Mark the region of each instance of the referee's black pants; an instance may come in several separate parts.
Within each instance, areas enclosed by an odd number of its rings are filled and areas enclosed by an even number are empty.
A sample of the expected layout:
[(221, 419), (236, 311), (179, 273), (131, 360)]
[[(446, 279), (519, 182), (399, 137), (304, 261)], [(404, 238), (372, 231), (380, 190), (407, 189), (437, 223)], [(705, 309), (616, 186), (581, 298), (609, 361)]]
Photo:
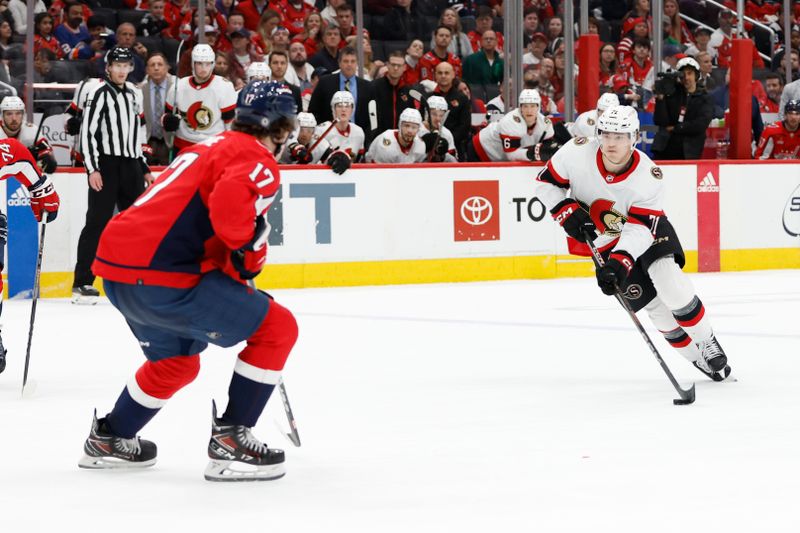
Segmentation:
[(88, 207), (86, 215), (86, 222), (79, 239), (77, 253), (77, 262), (75, 268), (73, 287), (93, 284), (95, 277), (90, 269), (94, 260), (99, 240), (102, 232), (114, 213), (115, 207), (121, 212), (131, 206), (145, 188), (144, 176), (140, 160), (131, 158), (101, 155), (99, 162), (99, 169), (103, 182), (102, 190), (96, 191), (89, 186), (88, 195)]

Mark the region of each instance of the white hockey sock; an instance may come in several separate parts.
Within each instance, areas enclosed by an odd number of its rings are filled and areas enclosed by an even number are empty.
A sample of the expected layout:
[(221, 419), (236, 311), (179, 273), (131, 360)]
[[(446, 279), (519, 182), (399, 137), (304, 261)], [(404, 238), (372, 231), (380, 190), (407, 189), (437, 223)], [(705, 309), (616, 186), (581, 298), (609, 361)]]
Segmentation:
[(672, 313), (657, 296), (644, 308), (653, 323), (659, 330), (670, 345), (691, 363), (698, 360), (700, 356), (700, 351), (687, 332), (681, 328)]
[(657, 259), (649, 268), (648, 273), (658, 293), (658, 297), (671, 312), (680, 327), (697, 343), (710, 339), (713, 333), (709, 318), (705, 318), (705, 310), (703, 304), (696, 295), (690, 280), (682, 271), (671, 256)]

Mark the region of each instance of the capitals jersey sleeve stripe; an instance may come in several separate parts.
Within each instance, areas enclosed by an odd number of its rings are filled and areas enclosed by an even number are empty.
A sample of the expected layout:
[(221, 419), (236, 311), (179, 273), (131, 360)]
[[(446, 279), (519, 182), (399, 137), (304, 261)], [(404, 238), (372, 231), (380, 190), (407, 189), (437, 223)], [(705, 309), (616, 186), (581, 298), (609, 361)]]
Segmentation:
[(10, 177), (14, 177), (20, 181), (22, 185), (28, 188), (39, 181), (42, 177), (37, 167), (32, 160), (23, 159), (9, 165), (5, 165), (0, 172), (0, 180), (4, 180)]

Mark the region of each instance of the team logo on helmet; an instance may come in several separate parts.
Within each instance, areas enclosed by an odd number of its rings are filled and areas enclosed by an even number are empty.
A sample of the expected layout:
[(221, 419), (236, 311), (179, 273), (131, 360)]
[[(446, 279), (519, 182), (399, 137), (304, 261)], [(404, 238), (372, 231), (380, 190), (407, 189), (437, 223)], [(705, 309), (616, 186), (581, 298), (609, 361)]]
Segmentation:
[(656, 166), (652, 167), (650, 171), (652, 176), (656, 179), (660, 179), (659, 180), (663, 178), (663, 174), (660, 168)]
[(186, 121), (192, 129), (199, 130), (204, 130), (210, 127), (213, 122), (213, 113), (209, 108), (204, 105), (202, 101), (198, 101), (190, 106), (186, 114)]
[(597, 228), (600, 233), (614, 237), (618, 236), (621, 232), (624, 224), (627, 220), (625, 216), (620, 213), (613, 208), (614, 202), (603, 199), (597, 199), (591, 206), (589, 210), (591, 218), (594, 222)]

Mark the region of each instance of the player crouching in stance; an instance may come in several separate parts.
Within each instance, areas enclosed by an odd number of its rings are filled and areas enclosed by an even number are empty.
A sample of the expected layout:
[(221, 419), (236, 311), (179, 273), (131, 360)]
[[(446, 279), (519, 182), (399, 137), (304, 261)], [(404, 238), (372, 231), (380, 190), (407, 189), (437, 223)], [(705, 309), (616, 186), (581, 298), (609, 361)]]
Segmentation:
[(284, 452), (261, 443), (251, 432), (274, 389), (299, 332), (293, 314), (265, 294), (245, 284), (260, 272), (266, 259), (268, 227), (265, 215), (281, 184), (275, 156), (293, 128), (296, 111), (291, 92), (279, 82), (252, 81), (239, 94), (233, 128), (182, 152), (132, 207), (116, 216), (108, 225), (101, 238), (93, 269), (102, 278), (110, 302), (123, 314), (147, 359), (127, 384), (109, 415), (101, 419), (94, 418), (79, 466), (93, 469), (146, 467), (156, 463), (156, 444), (136, 436), (172, 396), (196, 377), (200, 367), (199, 355), (209, 342), (226, 348), (246, 340), (247, 344), (238, 357), (230, 384), (228, 406), (220, 418), (214, 406), (205, 478), (212, 481), (237, 481), (275, 479), (284, 475)]
[(664, 189), (661, 170), (642, 152), (634, 148), (639, 134), (639, 121), (635, 110), (629, 106), (619, 106), (607, 110), (598, 120), (596, 138), (575, 137), (550, 159), (537, 178), (537, 196), (549, 207), (554, 218), (567, 233), (570, 253), (590, 256), (584, 233), (588, 233), (605, 259), (605, 265), (595, 271), (599, 286), (606, 295), (613, 295), (618, 288), (635, 312), (644, 308), (654, 324), (663, 334), (667, 341), (703, 373), (715, 381), (722, 381), (730, 375), (727, 358), (715, 336), (705, 310), (688, 277), (681, 270), (685, 263), (685, 256), (677, 235), (663, 210)]

